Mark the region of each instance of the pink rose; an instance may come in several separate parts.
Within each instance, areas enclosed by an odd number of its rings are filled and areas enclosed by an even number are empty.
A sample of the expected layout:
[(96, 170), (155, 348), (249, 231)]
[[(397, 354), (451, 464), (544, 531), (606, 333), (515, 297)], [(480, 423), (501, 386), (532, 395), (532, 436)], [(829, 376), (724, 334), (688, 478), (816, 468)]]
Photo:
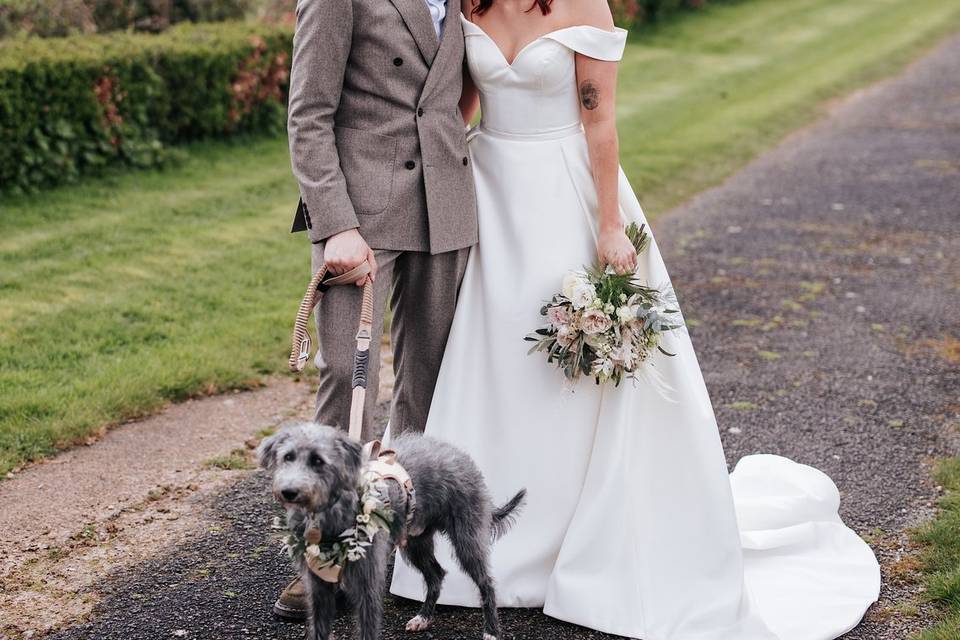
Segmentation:
[(581, 327), (583, 331), (589, 335), (594, 335), (602, 333), (611, 328), (612, 322), (608, 316), (600, 310), (596, 309), (589, 309), (583, 313), (581, 321)]
[(569, 348), (574, 342), (577, 336), (577, 332), (565, 326), (560, 328), (556, 336), (557, 341), (560, 346), (564, 348)]
[(564, 306), (553, 306), (548, 308), (547, 313), (547, 319), (553, 326), (559, 329), (569, 324), (572, 318), (569, 309)]

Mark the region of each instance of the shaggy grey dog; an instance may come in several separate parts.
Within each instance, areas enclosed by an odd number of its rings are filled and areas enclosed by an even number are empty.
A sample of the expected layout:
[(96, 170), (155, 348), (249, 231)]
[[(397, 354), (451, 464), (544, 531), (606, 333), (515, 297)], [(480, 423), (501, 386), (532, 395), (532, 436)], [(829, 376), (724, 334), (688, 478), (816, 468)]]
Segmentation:
[[(526, 495), (523, 489), (502, 507), (494, 507), (481, 473), (469, 456), (447, 443), (412, 434), (395, 437), (390, 444), (397, 452), (397, 460), (411, 476), (417, 497), (412, 521), (406, 525), (408, 504), (396, 482), (388, 482), (394, 518), (389, 536), (379, 532), (364, 559), (346, 564), (339, 585), (320, 580), (304, 565), (299, 568), (308, 590), (308, 640), (327, 640), (335, 613), (336, 590), (342, 589), (355, 607), (361, 640), (377, 640), (381, 634), (388, 554), (400, 540), (407, 539), (401, 551), (407, 561), (422, 573), (428, 590), (420, 613), (407, 623), (407, 631), (424, 631), (431, 625), (445, 573), (434, 554), (434, 533), (441, 532), (448, 536), (460, 565), (479, 588), (484, 618), (484, 640), (496, 640), (500, 633), (494, 584), (489, 569), (489, 553), (493, 542), (507, 531)], [(353, 526), (358, 512), (358, 484), (363, 464), (361, 445), (334, 428), (308, 423), (286, 428), (263, 441), (258, 450), (259, 463), (272, 474), (274, 495), (286, 509), (288, 528), (302, 537), (308, 515), (312, 515), (325, 540), (336, 540), (343, 531)]]

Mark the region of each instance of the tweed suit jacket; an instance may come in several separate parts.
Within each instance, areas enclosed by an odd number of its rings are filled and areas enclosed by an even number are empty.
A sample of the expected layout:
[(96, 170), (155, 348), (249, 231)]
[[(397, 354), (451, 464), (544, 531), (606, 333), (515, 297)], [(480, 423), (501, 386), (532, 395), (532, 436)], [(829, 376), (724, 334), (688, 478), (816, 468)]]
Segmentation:
[(302, 195), (292, 230), (305, 230), (314, 244), (342, 231), (356, 227), (373, 249), (443, 252), (469, 247), (477, 241), (476, 198), (459, 102), (462, 86), (464, 43), (459, 0), (449, 0), (442, 39), (438, 40), (425, 0), (299, 0), (290, 85), (288, 128), (292, 167)]

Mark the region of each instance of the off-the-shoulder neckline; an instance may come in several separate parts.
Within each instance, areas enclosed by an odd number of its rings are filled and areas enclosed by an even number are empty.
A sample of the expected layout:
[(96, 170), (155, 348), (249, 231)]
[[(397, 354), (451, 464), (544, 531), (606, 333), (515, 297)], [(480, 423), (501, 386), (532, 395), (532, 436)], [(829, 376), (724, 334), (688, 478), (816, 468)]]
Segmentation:
[(509, 61), (498, 43), (481, 27), (468, 19), (461, 13), (460, 18), (463, 23), (472, 27), (478, 31), (477, 35), (481, 35), (491, 42), (498, 51), (505, 64), (509, 67), (512, 67), (520, 57), (529, 47), (542, 40), (566, 31), (577, 29), (586, 29), (612, 36), (614, 35), (619, 36), (628, 32), (624, 29), (619, 27), (614, 27), (614, 31), (609, 31), (590, 25), (575, 25), (553, 30), (543, 34), (532, 40), (522, 47), (514, 56), (512, 61)]

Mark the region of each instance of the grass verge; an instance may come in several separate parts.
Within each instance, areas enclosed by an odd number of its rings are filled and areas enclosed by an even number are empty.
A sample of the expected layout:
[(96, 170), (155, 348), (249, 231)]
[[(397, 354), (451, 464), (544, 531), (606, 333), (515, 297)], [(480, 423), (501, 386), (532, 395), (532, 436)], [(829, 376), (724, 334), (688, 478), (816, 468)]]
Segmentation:
[(228, 455), (216, 456), (206, 461), (205, 467), (231, 471), (234, 470), (246, 470), (256, 468), (251, 450), (244, 448), (235, 448)]
[(817, 118), (830, 99), (895, 72), (945, 35), (960, 29), (960, 5), (934, 0), (791, 0), (785, 1), (755, 0), (710, 5), (694, 14), (685, 14), (637, 31), (621, 65), (618, 106), (623, 166), (646, 209), (656, 214), (717, 183), (792, 130)]
[(289, 327), (309, 272), (307, 242), (286, 232), (295, 198), (284, 144), (277, 139), (188, 147), (184, 162), (167, 171), (133, 172), (3, 203), (0, 218), (0, 425), (0, 472), (82, 439), (106, 425), (142, 416), (169, 402), (204, 393), (256, 386), (265, 376), (283, 370)]
[(916, 538), (924, 547), (922, 559), (927, 597), (942, 608), (943, 617), (937, 624), (915, 636), (915, 640), (955, 640), (960, 637), (960, 457), (940, 461), (935, 471), (935, 480), (946, 492), (940, 501), (940, 510), (936, 518), (918, 531)]
[[(185, 147), (182, 161), (169, 169), (121, 174), (31, 196), (0, 200), (0, 477), (17, 466), (89, 437), (105, 427), (155, 410), (167, 402), (226, 389), (250, 387), (285, 368), (288, 331), (309, 272), (306, 238), (286, 234), (296, 198), (284, 139), (260, 139)], [(624, 166), (649, 211), (656, 213), (723, 178), (795, 127), (813, 119), (827, 99), (896, 69), (960, 24), (960, 6), (936, 0), (753, 0), (715, 6), (637, 33), (621, 66), (620, 127)]]

